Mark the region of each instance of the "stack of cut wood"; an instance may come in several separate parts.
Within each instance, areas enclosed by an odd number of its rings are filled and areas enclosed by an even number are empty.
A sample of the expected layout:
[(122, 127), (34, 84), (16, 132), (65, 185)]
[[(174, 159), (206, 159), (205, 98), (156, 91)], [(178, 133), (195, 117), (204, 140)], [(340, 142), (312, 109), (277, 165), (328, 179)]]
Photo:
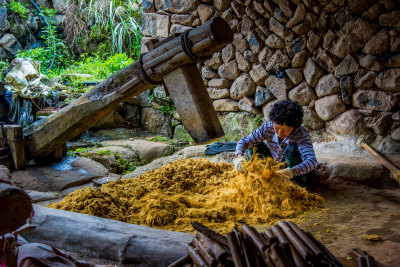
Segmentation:
[(343, 266), (329, 250), (310, 233), (302, 230), (295, 223), (287, 221), (280, 221), (275, 225), (261, 233), (251, 226), (243, 224), (240, 230), (233, 228), (233, 231), (224, 236), (205, 226), (197, 222), (192, 223), (194, 228), (198, 231), (195, 237), (187, 248), (188, 254), (170, 265), (170, 267), (185, 266), (234, 266), (238, 267), (247, 266), (272, 266), (276, 267), (297, 266)]

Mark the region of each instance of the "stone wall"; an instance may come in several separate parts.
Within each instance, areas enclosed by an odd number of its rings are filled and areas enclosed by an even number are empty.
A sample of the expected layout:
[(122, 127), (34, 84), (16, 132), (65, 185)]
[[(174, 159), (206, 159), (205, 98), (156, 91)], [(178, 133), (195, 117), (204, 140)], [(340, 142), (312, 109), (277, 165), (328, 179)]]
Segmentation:
[(400, 90), (400, 1), (390, 0), (335, 0), (331, 1), (297, 0), (237, 0), (233, 1), (221, 0), (188, 1), (183, 0), (143, 0), (143, 35), (142, 48), (145, 52), (145, 43), (151, 37), (164, 37), (197, 26), (214, 17), (221, 17), (227, 21), (234, 32), (234, 41), (199, 67), (209, 94), (213, 101), (215, 109), (220, 112), (235, 112), (242, 111), (254, 114), (261, 114), (266, 121), (272, 105), (279, 100), (289, 99), (297, 101), (303, 106), (305, 113), (305, 125), (312, 130), (326, 130), (330, 133), (342, 136), (352, 136), (369, 135), (379, 140), (400, 141), (400, 110), (399, 106)]

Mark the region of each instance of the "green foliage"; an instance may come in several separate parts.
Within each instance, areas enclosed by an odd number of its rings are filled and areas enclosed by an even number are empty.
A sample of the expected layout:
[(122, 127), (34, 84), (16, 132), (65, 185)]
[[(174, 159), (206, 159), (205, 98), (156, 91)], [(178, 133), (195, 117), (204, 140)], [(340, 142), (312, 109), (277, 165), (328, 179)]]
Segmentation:
[(166, 142), (170, 140), (166, 137), (164, 136), (156, 136), (153, 138), (149, 139), (149, 141), (160, 142)]
[(22, 3), (16, 2), (14, 0), (12, 1), (7, 6), (7, 10), (12, 13), (19, 15), (22, 19), (26, 19), (27, 17), (28, 12), (29, 14), (29, 9), (25, 7)]
[(116, 152), (114, 152), (114, 156), (117, 162), (121, 168), (122, 170), (122, 174), (125, 174), (133, 171), (140, 165), (136, 164), (133, 162), (125, 161), (121, 159), (121, 157), (120, 153)]
[(176, 110), (176, 109), (173, 103), (170, 103), (168, 102), (164, 104), (159, 106), (158, 109), (161, 110), (164, 115), (167, 114), (171, 114), (175, 112)]
[(100, 150), (96, 152), (96, 154), (101, 155), (111, 155), (111, 150), (109, 149), (105, 149), (107, 150)]

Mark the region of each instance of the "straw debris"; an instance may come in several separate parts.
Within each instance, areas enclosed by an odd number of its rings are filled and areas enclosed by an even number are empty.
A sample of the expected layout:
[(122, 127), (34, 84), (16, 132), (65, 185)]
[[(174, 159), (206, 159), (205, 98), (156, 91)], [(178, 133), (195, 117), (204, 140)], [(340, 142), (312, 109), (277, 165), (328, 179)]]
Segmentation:
[(71, 193), (58, 203), (50, 204), (49, 207), (88, 214), (135, 224), (140, 224), (162, 229), (189, 232), (194, 231), (190, 223), (195, 220), (215, 229), (220, 232), (229, 232), (233, 226), (237, 226), (243, 223), (254, 224), (271, 224), (283, 219), (292, 218), (323, 203), (323, 198), (316, 194), (308, 192), (303, 188), (288, 181), (284, 181), (275, 173), (280, 167), (271, 159), (255, 159), (245, 164), (246, 173), (237, 173), (229, 163), (214, 163), (204, 159), (181, 159), (166, 165), (156, 170), (148, 172), (136, 178), (115, 181), (104, 184), (100, 189), (86, 188)]

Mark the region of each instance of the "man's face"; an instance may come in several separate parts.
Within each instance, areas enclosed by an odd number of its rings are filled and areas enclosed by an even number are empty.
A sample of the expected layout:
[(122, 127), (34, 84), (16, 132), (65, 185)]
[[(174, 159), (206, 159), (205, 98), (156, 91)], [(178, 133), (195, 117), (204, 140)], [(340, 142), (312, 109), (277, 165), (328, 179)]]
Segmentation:
[(280, 125), (282, 124), (273, 123), (273, 126), (274, 130), (277, 134), (280, 139), (283, 139), (289, 136), (292, 132), (294, 128), (295, 127), (287, 126), (286, 124)]

